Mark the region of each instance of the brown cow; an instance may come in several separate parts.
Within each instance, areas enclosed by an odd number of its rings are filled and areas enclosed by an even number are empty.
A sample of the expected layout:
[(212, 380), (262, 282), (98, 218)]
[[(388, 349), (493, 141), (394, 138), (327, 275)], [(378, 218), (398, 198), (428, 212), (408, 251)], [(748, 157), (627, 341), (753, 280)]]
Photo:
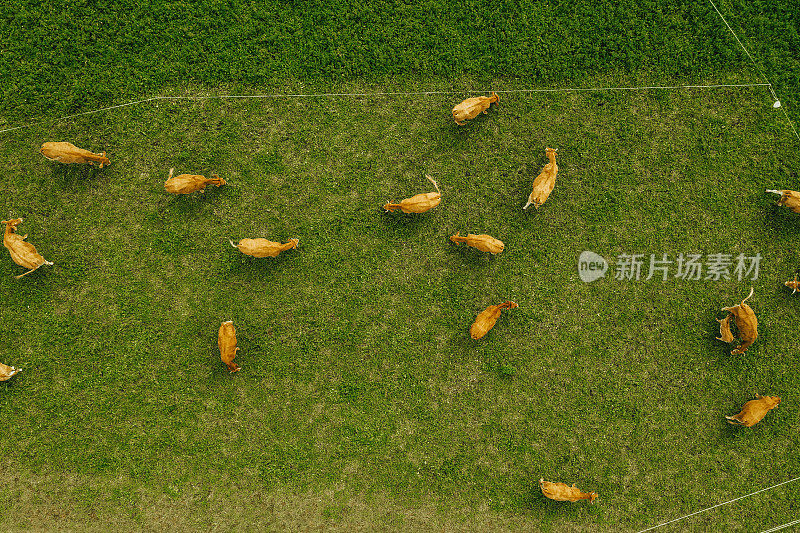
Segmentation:
[(67, 164), (78, 163), (88, 163), (92, 165), (99, 162), (99, 168), (110, 164), (110, 160), (106, 156), (106, 151), (99, 154), (77, 147), (69, 142), (44, 142), (40, 149), (40, 153), (49, 160)]
[(230, 244), (245, 254), (259, 258), (268, 257), (276, 257), (282, 252), (291, 249), (296, 249), (299, 243), (299, 239), (290, 239), (287, 243), (283, 244), (262, 238), (256, 238), (254, 239), (246, 238), (240, 240), (239, 244), (235, 244), (230, 240)]
[[(735, 318), (735, 322), (740, 342), (739, 346), (731, 351), (732, 356), (742, 354), (746, 351), (748, 347), (754, 343), (758, 336), (757, 328), (758, 322), (755, 314), (751, 307), (744, 302), (753, 296), (753, 288), (751, 288), (750, 294), (737, 306), (723, 308), (722, 311), (729, 311)], [(724, 340), (724, 332), (722, 340)]]
[(489, 108), (492, 103), (499, 105), (499, 96), (493, 92), (491, 97), (485, 97), (485, 96), (469, 98), (456, 105), (452, 110), (452, 115), (454, 119), (459, 126), (465, 125), (467, 120), (473, 119), (481, 113), (487, 114)]
[(734, 338), (730, 328), (730, 320), (733, 315), (732, 313), (729, 313), (725, 319), (716, 319), (720, 324), (720, 336), (715, 339), (728, 343), (733, 342)]
[(239, 371), (240, 367), (233, 361), (239, 348), (237, 347), (236, 330), (231, 320), (222, 323), (219, 329), (218, 336), (218, 344), (220, 351), (222, 363), (225, 363), (231, 374), (232, 373)]
[(501, 241), (487, 234), (481, 234), (477, 235), (473, 234), (467, 234), (467, 236), (460, 236), (460, 231), (457, 234), (450, 237), (451, 241), (457, 244), (464, 243), (479, 250), (496, 254), (502, 252), (504, 249), (504, 243)]
[(6, 224), (3, 241), (4, 246), (8, 249), (14, 262), (19, 265), (29, 269), (28, 272), (14, 277), (18, 279), (34, 271), (43, 265), (53, 265), (53, 263), (47, 261), (39, 254), (34, 245), (25, 241), (27, 234), (23, 236), (16, 233), (16, 227), (24, 220), (21, 218), (9, 220), (0, 222)]
[(785, 286), (786, 286), (793, 289), (793, 290), (792, 294), (796, 293), (800, 287), (800, 281), (798, 281), (798, 277), (799, 276), (795, 275), (794, 280), (785, 282)]
[(800, 213), (800, 192), (789, 190), (766, 190), (766, 192), (781, 195), (781, 198), (778, 200), (777, 205), (787, 207), (796, 213)]
[(781, 401), (780, 397), (761, 396), (756, 393), (757, 399), (749, 401), (745, 404), (740, 412), (733, 416), (725, 416), (729, 423), (736, 425), (741, 425), (747, 427), (751, 427), (760, 421), (769, 411), (777, 406)]
[(494, 326), (500, 316), (503, 309), (513, 309), (519, 306), (515, 302), (508, 301), (504, 303), (496, 305), (491, 305), (479, 314), (472, 325), (470, 331), (472, 339), (479, 339), (486, 335)]
[(542, 478), (539, 482), (543, 494), (548, 498), (558, 501), (565, 501), (576, 502), (580, 500), (588, 500), (592, 503), (598, 498), (598, 494), (594, 492), (585, 493), (581, 491), (575, 485), (569, 486), (567, 484), (559, 482), (550, 482), (546, 481)]
[(441, 201), (441, 195), (437, 182), (430, 176), (426, 174), (426, 178), (433, 183), (436, 188), (436, 192), (422, 193), (405, 199), (398, 203), (387, 203), (382, 207), (387, 211), (394, 211), (399, 208), (403, 213), (423, 213), (439, 205)]
[(17, 368), (0, 363), (0, 381), (7, 381), (17, 373), (22, 370)]
[(547, 199), (553, 190), (555, 185), (558, 169), (556, 162), (556, 150), (550, 148), (546, 148), (546, 154), (549, 160), (541, 172), (534, 181), (533, 185), (533, 189), (523, 210), (532, 204), (538, 209)]
[(206, 186), (210, 184), (218, 186), (225, 185), (225, 180), (221, 178), (216, 174), (212, 174), (212, 178), (206, 178), (200, 175), (181, 174), (177, 176), (173, 177), (174, 167), (169, 170), (169, 179), (164, 183), (165, 191), (176, 194), (189, 194), (198, 190), (204, 192)]

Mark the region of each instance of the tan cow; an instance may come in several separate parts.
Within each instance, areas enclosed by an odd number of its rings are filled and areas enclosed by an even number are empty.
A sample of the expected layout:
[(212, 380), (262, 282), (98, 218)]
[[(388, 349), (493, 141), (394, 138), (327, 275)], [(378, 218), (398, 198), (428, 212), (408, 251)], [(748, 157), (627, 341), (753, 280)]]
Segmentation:
[(493, 92), (491, 97), (485, 97), (485, 96), (469, 98), (456, 105), (452, 110), (452, 115), (456, 123), (460, 126), (466, 125), (466, 120), (472, 120), (481, 113), (487, 114), (489, 108), (492, 103), (499, 105), (499, 96)]
[(532, 204), (538, 209), (548, 198), (554, 188), (558, 171), (558, 167), (556, 163), (556, 149), (546, 148), (546, 155), (550, 161), (544, 167), (542, 171), (533, 182), (533, 189), (523, 210), (524, 210)]
[(720, 324), (720, 336), (715, 339), (728, 343), (732, 342), (734, 338), (730, 328), (730, 319), (734, 316), (730, 312), (725, 319), (716, 319)]
[[(737, 329), (737, 334), (740, 340), (740, 344), (731, 351), (732, 356), (742, 354), (754, 343), (758, 336), (757, 328), (758, 322), (755, 314), (751, 307), (744, 302), (753, 296), (753, 288), (751, 288), (750, 294), (737, 306), (723, 308), (722, 311), (729, 311), (735, 318), (735, 322)], [(725, 339), (724, 331), (720, 330), (723, 336), (721, 340)]]
[(487, 234), (481, 234), (477, 235), (473, 234), (467, 234), (467, 236), (460, 236), (460, 231), (457, 234), (450, 237), (451, 241), (457, 244), (464, 243), (479, 250), (496, 254), (502, 252), (504, 249), (504, 243), (501, 241)]
[(781, 401), (780, 397), (761, 396), (756, 393), (757, 399), (749, 401), (745, 404), (740, 412), (733, 416), (725, 416), (729, 423), (736, 425), (741, 425), (747, 427), (751, 427), (763, 419), (767, 412), (776, 407)]
[(594, 492), (590, 492), (586, 493), (581, 491), (575, 485), (569, 486), (567, 484), (559, 482), (550, 482), (546, 481), (542, 478), (539, 482), (543, 494), (548, 498), (558, 501), (565, 501), (576, 502), (582, 500), (588, 500), (592, 503), (598, 498), (598, 494)]
[(221, 178), (216, 174), (212, 174), (212, 178), (206, 178), (200, 175), (181, 174), (177, 176), (173, 177), (174, 167), (169, 170), (169, 179), (164, 183), (165, 191), (176, 194), (189, 194), (198, 190), (204, 192), (205, 188), (208, 184), (219, 186), (226, 184), (225, 180)]
[(290, 239), (287, 243), (283, 244), (262, 238), (256, 238), (254, 239), (246, 238), (240, 240), (239, 245), (230, 240), (231, 245), (236, 248), (244, 254), (259, 258), (270, 257), (276, 257), (282, 252), (291, 249), (296, 249), (299, 243), (299, 239)]
[(789, 190), (766, 190), (766, 192), (781, 195), (781, 198), (778, 200), (777, 205), (787, 207), (796, 213), (800, 213), (800, 192)]
[(499, 318), (503, 309), (513, 309), (519, 306), (515, 302), (508, 301), (497, 305), (491, 305), (479, 314), (472, 325), (470, 331), (472, 339), (479, 339), (486, 335), (494, 326)]
[(106, 156), (106, 151), (99, 154), (77, 147), (69, 142), (44, 142), (40, 149), (40, 153), (49, 160), (67, 164), (78, 163), (78, 164), (87, 163), (91, 165), (99, 162), (99, 168), (110, 164), (110, 160)]
[(231, 321), (224, 321), (220, 326), (218, 334), (218, 344), (220, 351), (222, 363), (225, 363), (231, 373), (239, 371), (240, 367), (233, 361), (239, 348), (237, 346), (236, 330)]
[(404, 213), (423, 213), (439, 205), (441, 201), (441, 195), (437, 182), (430, 176), (426, 174), (426, 178), (434, 184), (437, 192), (422, 193), (405, 199), (398, 203), (387, 203), (382, 207), (387, 211), (392, 212), (399, 209)]
[(22, 370), (17, 368), (0, 363), (0, 381), (7, 381), (17, 373)]
[(6, 224), (3, 241), (4, 246), (8, 249), (14, 262), (19, 265), (29, 269), (28, 272), (14, 277), (18, 279), (34, 271), (43, 265), (53, 265), (53, 263), (47, 261), (39, 254), (34, 245), (25, 241), (27, 234), (23, 236), (16, 233), (16, 227), (24, 220), (21, 218), (9, 220), (0, 222)]

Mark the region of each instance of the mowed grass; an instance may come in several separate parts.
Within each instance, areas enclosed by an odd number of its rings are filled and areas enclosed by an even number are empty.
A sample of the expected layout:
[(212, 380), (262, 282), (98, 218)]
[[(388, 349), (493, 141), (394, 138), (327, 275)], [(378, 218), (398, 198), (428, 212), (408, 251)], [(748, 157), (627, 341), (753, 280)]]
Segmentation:
[(797, 120), (795, 96), (800, 88), (797, 72), (800, 67), (800, 10), (795, 0), (715, 0), (716, 5), (759, 65), (755, 67), (708, 0), (688, 3), (669, 0), (514, 0), (465, 0), (456, 5), (442, 0), (400, 1), (342, 0), (338, 2), (231, 2), (223, 0), (122, 0), (106, 6), (90, 2), (43, 3), (36, 0), (10, 0), (0, 5), (0, 48), (4, 53), (0, 66), (0, 129), (15, 126), (40, 117), (58, 117), (145, 98), (187, 83), (208, 87), (231, 86), (236, 94), (247, 94), (256, 85), (270, 92), (338, 92), (340, 84), (354, 82), (390, 85), (396, 91), (434, 79), (467, 78), (484, 87), (497, 78), (514, 79), (526, 88), (590, 86), (597, 75), (618, 74), (626, 85), (656, 85), (677, 81), (688, 84), (710, 81), (720, 72), (746, 72), (745, 82), (770, 80), (789, 114)]
[[(5, 251), (0, 258), (1, 362), (25, 369), (0, 387), (2, 529), (306, 530), (311, 529), (434, 530), (635, 531), (791, 478), (798, 472), (798, 300), (782, 286), (799, 268), (800, 217), (776, 205), (764, 188), (797, 188), (798, 151), (788, 125), (762, 89), (501, 96), (500, 107), (459, 129), (448, 112), (464, 95), (162, 102), (5, 134), (0, 152), (6, 168), (0, 180), (0, 212), (26, 219), (19, 229), (53, 265), (23, 278)], [(579, 281), (576, 259), (586, 248), (612, 259), (621, 253), (760, 253), (764, 258), (756, 281)], [(759, 531), (797, 518), (791, 484), (681, 522), (666, 529)], [(753, 285), (760, 338), (742, 357), (717, 340), (719, 308), (739, 302)], [(42, 141), (66, 140), (108, 154), (113, 164), (101, 170), (56, 165), (37, 154)], [(217, 173), (230, 184), (187, 197), (167, 195), (162, 187), (171, 166), (179, 173)], [(521, 211), (549, 147), (558, 148), (559, 181), (541, 210)], [(271, 260), (244, 257), (227, 242), (245, 237), (300, 238), (300, 247)], [(730, 427), (724, 419), (757, 394), (778, 395), (785, 401), (752, 429)], [(442, 205), (423, 215), (386, 214), (382, 204), (432, 190), (426, 172), (442, 186)], [(537, 486), (540, 477), (599, 492), (595, 505), (558, 503), (543, 498)], [(231, 318), (238, 330), (240, 373), (230, 375), (220, 361), (215, 339), (220, 322)], [(482, 308), (508, 299), (518, 302), (480, 342), (469, 339), (469, 326)], [(456, 231), (490, 234), (506, 242), (506, 251), (494, 257), (449, 242)]]

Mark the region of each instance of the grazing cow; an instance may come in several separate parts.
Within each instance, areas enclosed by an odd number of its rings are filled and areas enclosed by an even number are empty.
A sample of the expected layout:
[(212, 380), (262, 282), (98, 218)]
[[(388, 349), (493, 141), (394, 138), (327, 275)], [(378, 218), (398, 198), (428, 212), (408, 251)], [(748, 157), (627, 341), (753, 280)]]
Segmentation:
[(3, 241), (4, 246), (8, 249), (14, 262), (19, 265), (29, 269), (28, 272), (14, 277), (18, 279), (34, 271), (43, 265), (53, 265), (53, 263), (45, 260), (43, 256), (38, 253), (34, 245), (25, 241), (27, 234), (23, 236), (16, 233), (16, 227), (24, 220), (20, 218), (0, 222), (6, 224)]
[(49, 160), (67, 164), (78, 163), (87, 163), (91, 165), (99, 162), (99, 168), (110, 164), (110, 160), (106, 156), (106, 152), (102, 152), (97, 154), (87, 150), (79, 148), (68, 142), (45, 142), (40, 149), (40, 153)]
[(541, 172), (534, 181), (533, 185), (533, 189), (523, 210), (524, 210), (532, 204), (538, 209), (547, 199), (553, 190), (555, 185), (558, 169), (556, 162), (556, 149), (546, 148), (546, 154), (549, 160)]
[(7, 381), (17, 373), (22, 370), (17, 368), (0, 363), (0, 381)]
[(780, 397), (761, 396), (756, 393), (757, 399), (749, 401), (745, 404), (740, 412), (733, 416), (725, 416), (730, 424), (740, 425), (747, 427), (751, 427), (763, 419), (767, 412), (776, 407), (781, 401)]
[(734, 338), (730, 328), (730, 320), (733, 315), (732, 313), (729, 313), (725, 319), (716, 319), (720, 324), (720, 336), (715, 339), (728, 343), (732, 342)]
[[(735, 322), (737, 329), (737, 333), (740, 339), (740, 344), (730, 352), (733, 355), (743, 354), (748, 347), (754, 343), (758, 336), (757, 328), (758, 322), (755, 314), (751, 307), (744, 302), (753, 296), (753, 288), (751, 288), (750, 294), (737, 306), (723, 308), (722, 311), (729, 311), (735, 318)], [(724, 341), (724, 332), (722, 332), (723, 336)]]
[(488, 252), (495, 254), (502, 252), (504, 249), (504, 243), (501, 241), (489, 235), (485, 234), (476, 235), (474, 234), (468, 234), (466, 237), (460, 236), (460, 232), (450, 237), (451, 241), (457, 244), (461, 243), (465, 243), (469, 246), (474, 247), (481, 251)]
[(423, 213), (439, 205), (441, 201), (441, 195), (437, 182), (430, 176), (426, 174), (426, 178), (434, 184), (437, 192), (422, 193), (405, 199), (398, 203), (388, 203), (383, 206), (384, 210), (392, 212), (399, 208), (403, 213)]
[(487, 114), (491, 104), (499, 105), (499, 96), (493, 92), (491, 97), (485, 97), (485, 96), (469, 98), (456, 105), (452, 110), (452, 115), (456, 123), (460, 126), (466, 125), (466, 120), (472, 120), (481, 113)]
[(276, 257), (282, 252), (291, 249), (296, 249), (299, 243), (299, 239), (290, 239), (287, 243), (283, 244), (262, 238), (256, 238), (254, 239), (246, 238), (240, 240), (239, 244), (235, 244), (230, 240), (230, 244), (246, 255), (248, 255), (259, 258), (268, 257)]
[(225, 363), (231, 374), (232, 373), (239, 371), (240, 367), (233, 361), (239, 348), (237, 347), (236, 330), (231, 320), (222, 323), (219, 329), (218, 336), (218, 344), (220, 351), (222, 363)]
[(472, 325), (470, 331), (471, 337), (474, 339), (479, 339), (486, 335), (494, 326), (500, 316), (503, 309), (513, 309), (519, 306), (516, 303), (510, 301), (496, 305), (491, 305), (479, 314)]
[(586, 493), (581, 491), (575, 485), (569, 486), (567, 484), (559, 482), (552, 482), (546, 481), (542, 478), (539, 482), (543, 494), (548, 498), (558, 501), (565, 501), (576, 502), (580, 500), (588, 500), (592, 503), (598, 498), (598, 494), (594, 492), (590, 492)]
[(789, 190), (766, 190), (766, 192), (781, 195), (781, 198), (778, 200), (777, 205), (787, 207), (796, 213), (800, 213), (800, 192)]
[(206, 186), (210, 184), (218, 186), (225, 185), (226, 181), (214, 173), (212, 178), (206, 178), (200, 175), (181, 174), (177, 176), (173, 177), (174, 167), (169, 170), (169, 179), (164, 183), (165, 191), (176, 194), (189, 194), (198, 190), (204, 192)]

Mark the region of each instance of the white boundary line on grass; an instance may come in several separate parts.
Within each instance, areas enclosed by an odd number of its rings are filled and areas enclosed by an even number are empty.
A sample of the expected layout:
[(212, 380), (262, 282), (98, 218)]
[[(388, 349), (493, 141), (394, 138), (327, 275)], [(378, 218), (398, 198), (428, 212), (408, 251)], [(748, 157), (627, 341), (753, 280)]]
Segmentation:
[(762, 78), (769, 84), (771, 93), (776, 101), (779, 100), (773, 89), (772, 85), (769, 81), (761, 68), (743, 44), (726, 20), (712, 0), (709, 0), (712, 6), (736, 40), (761, 75)]
[(800, 524), (800, 519), (799, 519), (792, 522), (782, 525), (773, 528), (768, 530), (763, 531), (760, 533), (772, 533), (780, 530), (790, 526)]
[(775, 105), (779, 106), (783, 112), (784, 115), (796, 137), (800, 140), (800, 135), (795, 128), (793, 121), (790, 118), (784, 107), (780, 105), (780, 101), (775, 92), (772, 84), (768, 79), (758, 63), (754, 59), (717, 7), (712, 0), (709, 0), (710, 3), (734, 37), (763, 78), (769, 86), (769, 89), (776, 103)]
[[(736, 498), (710, 507), (657, 525), (651, 527), (640, 531), (637, 533), (644, 533), (687, 518), (740, 500), (754, 495), (795, 481), (800, 480), (800, 476), (796, 478), (786, 481), (777, 484)], [(800, 523), (800, 519), (799, 521), (779, 527), (787, 527), (796, 523)]]
[[(421, 92), (383, 92), (361, 93), (327, 93), (291, 94), (235, 95), (203, 96), (159, 96), (65, 116), (54, 119), (51, 122), (56, 123), (73, 118), (155, 101), (199, 100), (226, 99), (265, 99), (290, 98), (357, 97), (408, 96), (454, 95), (480, 91), (423, 91)], [(574, 92), (588, 92), (634, 90), (677, 89), (704, 89), (729, 88), (768, 87), (772, 92), (772, 85), (768, 83), (697, 85), (655, 86), (575, 88), (537, 89), (482, 91), (485, 92), (494, 92), (502, 94)], [(0, 130), (0, 134), (43, 124), (48, 121), (39, 121), (23, 125)]]

